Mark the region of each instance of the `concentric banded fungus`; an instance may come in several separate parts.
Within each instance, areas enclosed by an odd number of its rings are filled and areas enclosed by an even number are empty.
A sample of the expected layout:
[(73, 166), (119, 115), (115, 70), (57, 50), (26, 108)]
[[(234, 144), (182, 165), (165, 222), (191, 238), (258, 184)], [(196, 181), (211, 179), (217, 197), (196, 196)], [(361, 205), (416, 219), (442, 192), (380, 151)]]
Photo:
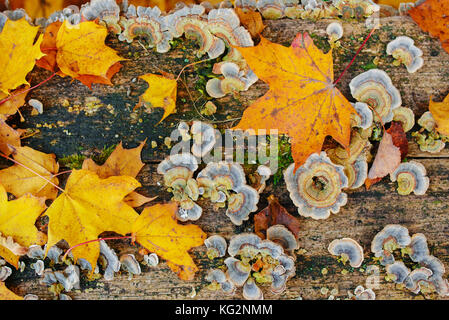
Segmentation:
[(406, 248), (406, 251), (412, 260), (413, 261), (418, 263), (422, 261), (431, 254), (428, 248), (427, 241), (427, 240), (424, 234), (420, 233), (419, 233), (412, 236), (410, 245)]
[(267, 239), (271, 241), (281, 245), (286, 251), (291, 251), (295, 250), (299, 248), (299, 244), (293, 233), (284, 226), (285, 225), (278, 225), (273, 225), (267, 229), (266, 234)]
[(207, 251), (207, 255), (209, 259), (212, 259), (225, 256), (227, 248), (227, 244), (225, 239), (222, 237), (218, 235), (214, 235), (209, 237), (204, 241), (204, 243), (208, 250)]
[(185, 200), (187, 201), (181, 201), (178, 210), (176, 214), (177, 219), (183, 222), (188, 221), (195, 221), (199, 219), (201, 217), (202, 213), (202, 208), (194, 202), (190, 200)]
[(128, 272), (129, 276), (130, 279), (133, 275), (137, 275), (141, 274), (141, 270), (139, 262), (138, 262), (133, 254), (122, 254), (120, 257), (120, 261), (121, 267), (123, 270)]
[(194, 142), (191, 149), (192, 154), (198, 157), (202, 157), (209, 153), (213, 148), (216, 142), (215, 129), (210, 125), (206, 123), (199, 121), (195, 121), (191, 128), (191, 132), (193, 136), (193, 140)]
[(394, 263), (394, 258), (392, 254), (393, 251), (399, 248), (404, 248), (408, 246), (411, 242), (411, 237), (409, 236), (408, 229), (402, 226), (394, 224), (391, 224), (384, 227), (373, 239), (371, 246), (371, 250), (376, 256), (381, 258), (380, 263), (385, 266)]
[(429, 186), (429, 179), (426, 175), (426, 170), (424, 166), (420, 163), (415, 161), (411, 161), (402, 163), (398, 166), (394, 172), (390, 174), (390, 180), (393, 182), (398, 181), (398, 186), (397, 190), (400, 195), (409, 195), (412, 191), (417, 195), (424, 195), (427, 190)]
[(350, 265), (354, 268), (360, 267), (364, 259), (363, 248), (354, 240), (350, 238), (344, 238), (338, 239), (332, 241), (328, 246), (328, 250), (331, 254), (336, 256), (340, 256), (344, 265), (348, 260)]
[(35, 263), (31, 264), (31, 268), (35, 270), (36, 275), (42, 276), (45, 268), (44, 262), (41, 260), (37, 260)]
[(198, 166), (198, 162), (194, 156), (188, 153), (178, 154), (172, 155), (167, 158), (158, 165), (157, 172), (164, 175), (164, 182), (167, 187), (171, 187), (180, 179), (186, 181), (193, 177), (193, 173), (197, 170)]
[(353, 164), (356, 160), (361, 159), (366, 159), (370, 154), (370, 150), (372, 146), (368, 139), (363, 136), (357, 131), (352, 131), (350, 144), (348, 149), (346, 149), (341, 146), (335, 147), (337, 148), (326, 150), (327, 154), (331, 161), (335, 164), (342, 165)]
[(115, 0), (91, 0), (91, 2), (86, 4), (81, 7), (80, 13), (83, 21), (93, 21), (99, 18), (99, 23), (107, 27), (111, 31), (117, 34), (121, 33), (121, 28), (119, 24), (120, 14), (120, 8), (117, 4)]
[(447, 279), (442, 279), (445, 272), (445, 268), (443, 263), (440, 260), (433, 256), (427, 256), (419, 263), (432, 272), (432, 276), (426, 281), (420, 281), (421, 290), (423, 290), (423, 285), (427, 285), (437, 292), (441, 296), (449, 296), (449, 285)]
[(145, 264), (151, 267), (154, 267), (158, 265), (159, 263), (159, 258), (157, 254), (156, 253), (152, 253), (148, 255), (144, 255), (143, 260)]
[(225, 43), (220, 39), (214, 36), (208, 29), (208, 23), (205, 19), (201, 17), (205, 12), (205, 8), (199, 5), (195, 5), (191, 6), (185, 6), (165, 17), (166, 18), (166, 22), (173, 37), (179, 38), (184, 34), (189, 39), (194, 39), (198, 41), (199, 49), (196, 56), (200, 57), (206, 53), (207, 53), (210, 59), (214, 59), (221, 55), (225, 50)]
[(397, 60), (392, 64), (398, 65), (402, 63), (406, 66), (408, 72), (413, 73), (423, 66), (422, 51), (414, 45), (414, 40), (408, 37), (404, 36), (399, 36), (394, 40), (388, 43), (386, 50), (387, 54), (391, 55)]
[(352, 126), (355, 127), (359, 127), (363, 129), (367, 129), (372, 126), (373, 122), (373, 114), (371, 110), (367, 104), (363, 102), (357, 102), (352, 104), (354, 108), (357, 112), (352, 114), (351, 115), (353, 122)]
[(6, 266), (2, 266), (0, 269), (0, 281), (4, 282), (12, 273), (12, 269)]
[(33, 294), (28, 294), (24, 296), (23, 299), (24, 300), (39, 300), (38, 296)]
[(215, 183), (217, 190), (222, 191), (232, 190), (236, 192), (243, 186), (246, 184), (245, 174), (241, 165), (237, 163), (231, 162), (222, 161), (220, 162), (210, 162), (203, 170), (199, 172), (197, 179), (202, 178), (207, 178)]
[(246, 281), (250, 275), (251, 267), (250, 265), (246, 264), (245, 264), (241, 261), (233, 257), (227, 257), (224, 262), (228, 268), (227, 272), (227, 276), (232, 283), (236, 286), (239, 287), (243, 286)]
[(236, 63), (230, 62), (223, 62), (214, 66), (214, 73), (221, 74), (225, 77), (223, 79), (213, 78), (208, 81), (206, 85), (206, 90), (208, 94), (212, 97), (217, 98), (221, 98), (227, 94), (232, 93), (248, 90), (251, 85), (257, 82), (258, 78), (252, 70), (248, 70), (245, 75), (245, 71), (240, 71), (239, 67)]
[(430, 132), (434, 130), (436, 128), (436, 124), (435, 120), (429, 110), (422, 115), (418, 121), (418, 124), (425, 129)]
[(113, 280), (114, 276), (115, 273), (120, 271), (121, 264), (118, 257), (114, 250), (109, 247), (104, 240), (100, 240), (100, 257), (104, 259), (102, 264), (104, 271), (104, 279), (107, 281)]
[(45, 21), (44, 26), (47, 26), (52, 23), (57, 21), (61, 22), (68, 21), (73, 25), (79, 24), (81, 22), (81, 18), (80, 11), (78, 7), (74, 5), (72, 5), (67, 7), (60, 11), (55, 12), (50, 15), (47, 21)]
[[(61, 262), (60, 259), (61, 254), (62, 256), (63, 250), (56, 245), (55, 245), (51, 247), (50, 247), (46, 255), (46, 257), (50, 259), (52, 263), (57, 264)], [(46, 251), (47, 245), (45, 245), (44, 250), (45, 251)]]
[(401, 122), (404, 132), (407, 132), (411, 130), (415, 124), (415, 116), (413, 112), (410, 108), (402, 107), (400, 107), (393, 110), (393, 120), (396, 121)]
[(246, 281), (246, 282), (243, 287), (243, 295), (244, 299), (249, 300), (263, 300), (263, 293), (261, 289), (260, 289), (252, 278), (251, 278)]
[(39, 281), (39, 283), (47, 286), (50, 286), (58, 282), (58, 280), (55, 275), (52, 269), (45, 269), (41, 278)]
[(333, 6), (338, 7), (339, 15), (342, 15), (344, 19), (353, 18), (361, 19), (364, 17), (368, 17), (379, 11), (380, 9), (379, 5), (375, 4), (372, 0), (332, 0)]
[(356, 189), (362, 186), (367, 178), (368, 174), (368, 164), (364, 157), (358, 157), (360, 158), (353, 163), (354, 164), (349, 164), (345, 165), (344, 170), (344, 172), (348, 179), (348, 188), (352, 189)]
[(381, 117), (383, 124), (392, 121), (393, 117), (393, 113), (392, 111), (400, 106), (402, 102), (399, 91), (395, 88), (389, 76), (384, 71), (377, 69), (372, 69), (353, 78), (349, 84), (352, 96), (359, 101), (366, 103), (375, 110), (374, 119), (379, 122), (378, 115)]
[(321, 152), (321, 154), (313, 154), (308, 158), (306, 162), (293, 173), (296, 164), (291, 164), (284, 173), (284, 177), (290, 197), (298, 208), (299, 214), (306, 217), (311, 217), (315, 219), (325, 219), (329, 217), (331, 212), (338, 213), (341, 206), (345, 205), (347, 201), (347, 195), (340, 190), (346, 188), (348, 184), (347, 178), (344, 173), (343, 167), (338, 165), (334, 165), (327, 156), (325, 152)]
[(428, 282), (429, 278), (433, 275), (431, 270), (424, 267), (421, 267), (416, 269), (412, 271), (404, 281), (406, 288), (416, 294), (418, 294), (421, 290), (420, 286), (420, 282)]
[(356, 300), (375, 300), (376, 298), (376, 296), (373, 290), (369, 288), (367, 289), (366, 290), (363, 286), (359, 285), (354, 291), (354, 293)]
[(153, 8), (139, 7), (136, 10), (134, 6), (130, 6), (126, 14), (127, 18), (122, 18), (120, 23), (123, 27), (123, 31), (119, 36), (119, 40), (131, 43), (136, 38), (144, 38), (150, 48), (156, 47), (156, 52), (163, 53), (170, 51), (170, 42), (173, 38), (166, 22), (166, 18), (161, 15), (161, 11), (157, 6)]
[(265, 19), (279, 19), (283, 17), (284, 13), (285, 6), (282, 0), (258, 0), (257, 3), (257, 8), (258, 10)]
[(37, 245), (31, 245), (28, 249), (27, 256), (32, 259), (44, 259), (45, 257), (45, 253), (41, 246)]
[(250, 246), (255, 247), (261, 243), (261, 238), (254, 234), (248, 233), (244, 233), (242, 234), (236, 235), (231, 238), (228, 248), (228, 254), (233, 257), (237, 255), (242, 248), (243, 250), (245, 246)]
[(326, 32), (331, 42), (334, 42), (340, 39), (343, 35), (343, 28), (341, 24), (337, 22), (333, 22), (328, 25), (326, 29)]
[(394, 282), (398, 284), (403, 283), (410, 273), (410, 269), (406, 267), (404, 263), (401, 261), (399, 262), (397, 261), (392, 264), (386, 266), (386, 271), (390, 279)]
[(241, 225), (245, 221), (249, 219), (249, 213), (257, 211), (257, 204), (259, 200), (259, 195), (257, 191), (250, 186), (244, 185), (237, 189), (235, 194), (231, 194), (228, 199), (228, 206), (226, 212), (226, 214), (231, 220), (235, 225)]
[(230, 281), (229, 282), (228, 278), (224, 272), (220, 269), (213, 269), (209, 271), (205, 279), (209, 282), (211, 282), (211, 286), (208, 288), (212, 288), (212, 290), (216, 290), (220, 289), (226, 294), (231, 295), (235, 293), (236, 288), (234, 284)]

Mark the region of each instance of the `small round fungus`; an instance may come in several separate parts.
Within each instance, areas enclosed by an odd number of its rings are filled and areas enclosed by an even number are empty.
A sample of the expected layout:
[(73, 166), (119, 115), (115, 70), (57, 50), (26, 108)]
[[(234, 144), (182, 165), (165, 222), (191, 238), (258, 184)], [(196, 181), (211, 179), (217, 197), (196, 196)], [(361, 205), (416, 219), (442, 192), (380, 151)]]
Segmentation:
[(388, 43), (386, 51), (388, 55), (392, 55), (396, 59), (394, 63), (398, 65), (402, 62), (406, 67), (408, 72), (413, 73), (423, 66), (423, 60), (422, 56), (423, 54), (421, 50), (414, 45), (414, 40), (408, 37), (404, 36), (399, 36), (394, 40)]
[(125, 271), (127, 271), (129, 275), (129, 278), (132, 278), (133, 275), (137, 275), (141, 274), (141, 268), (139, 262), (138, 262), (133, 254), (122, 254), (120, 257), (121, 268)]
[[(4, 282), (12, 273), (12, 269), (7, 266), (2, 266), (0, 269), (0, 281)], [(43, 273), (39, 274), (42, 275), (42, 274)]]
[(295, 164), (291, 164), (284, 173), (284, 178), (291, 198), (298, 209), (299, 214), (306, 217), (311, 217), (315, 219), (327, 219), (331, 213), (338, 213), (341, 206), (345, 205), (347, 201), (347, 195), (340, 190), (347, 187), (348, 181), (342, 166), (333, 164), (324, 151), (320, 154), (312, 154), (302, 166), (297, 169), (294, 174)]
[(116, 254), (114, 250), (109, 247), (104, 240), (100, 240), (100, 256), (104, 258), (105, 262), (104, 269), (104, 279), (107, 281), (113, 280), (114, 276), (114, 274), (120, 270), (121, 264), (119, 259)]
[(424, 195), (427, 190), (429, 186), (429, 179), (426, 175), (426, 170), (424, 166), (420, 163), (415, 161), (411, 161), (407, 162), (404, 162), (399, 165), (394, 172), (390, 173), (390, 180), (393, 182), (398, 181), (398, 186), (397, 190), (400, 195), (407, 195), (413, 192), (417, 195)]
[(352, 189), (356, 189), (362, 186), (367, 178), (368, 174), (368, 164), (364, 157), (359, 157), (354, 163), (345, 165), (344, 172), (348, 179), (348, 188)]
[(398, 284), (403, 283), (404, 281), (408, 276), (410, 272), (410, 269), (406, 267), (404, 263), (401, 261), (397, 261), (392, 264), (387, 265), (386, 267), (386, 271), (389, 276), (391, 280)]
[[(53, 246), (49, 248), (47, 253), (46, 256), (48, 258), (55, 264), (57, 264), (61, 262), (60, 259), (61, 254), (62, 256), (63, 250), (56, 245), (53, 245)], [(47, 250), (47, 245), (45, 245), (44, 250), (44, 251)]]
[(35, 263), (31, 264), (31, 268), (35, 270), (36, 275), (42, 276), (45, 268), (44, 261), (40, 260), (37, 260)]
[(214, 235), (209, 237), (204, 241), (204, 243), (208, 250), (207, 251), (207, 256), (211, 259), (212, 259), (225, 256), (227, 248), (227, 245), (226, 240), (222, 237), (218, 235)]
[(350, 265), (355, 268), (360, 267), (364, 259), (363, 248), (354, 240), (350, 238), (343, 238), (341, 239), (337, 239), (332, 241), (328, 246), (328, 250), (331, 254), (336, 256), (340, 256), (344, 265), (348, 261)]
[(394, 250), (407, 247), (411, 242), (411, 238), (409, 234), (408, 229), (400, 225), (394, 224), (389, 224), (383, 228), (380, 232), (376, 234), (372, 241), (371, 246), (371, 250), (376, 256), (381, 258), (380, 263), (385, 266), (394, 263), (394, 257), (392, 253)]
[(39, 300), (39, 297), (36, 295), (32, 294), (28, 294), (24, 296), (23, 299), (24, 300)]
[(263, 300), (263, 293), (261, 289), (260, 289), (252, 278), (249, 278), (246, 282), (243, 287), (243, 295), (244, 299), (249, 300)]
[(233, 257), (237, 255), (241, 249), (242, 249), (246, 246), (251, 246), (255, 247), (259, 245), (262, 241), (260, 237), (255, 234), (249, 233), (244, 233), (233, 236), (231, 239), (228, 248), (228, 254)]
[(358, 101), (367, 103), (369, 106), (375, 110), (374, 117), (375, 121), (379, 121), (378, 114), (384, 124), (393, 120), (393, 110), (397, 108), (402, 104), (402, 100), (399, 91), (393, 84), (386, 72), (378, 69), (371, 69), (353, 78), (349, 84), (352, 96)]
[[(69, 265), (68, 267), (63, 270), (65, 271), (56, 271), (54, 272), (54, 276), (57, 280), (57, 281), (63, 285), (65, 291), (70, 291), (73, 289), (77, 290), (80, 289), (80, 271), (78, 266), (74, 265)], [(44, 271), (44, 277), (45, 275), (45, 269)]]
[(214, 182), (215, 186), (218, 191), (225, 191), (232, 190), (238, 193), (242, 186), (246, 185), (246, 181), (245, 174), (241, 165), (237, 163), (233, 162), (219, 161), (221, 162), (209, 162), (205, 168), (198, 173), (197, 179), (201, 179), (206, 178)]
[(159, 258), (157, 254), (156, 253), (152, 253), (148, 255), (144, 255), (143, 259), (146, 265), (151, 266), (149, 267), (154, 267), (158, 265), (159, 263)]
[(354, 291), (354, 293), (356, 300), (375, 300), (376, 298), (376, 296), (373, 290), (370, 288), (365, 289), (363, 286), (359, 285)]
[(401, 122), (404, 132), (407, 132), (411, 130), (415, 124), (415, 116), (413, 112), (410, 108), (404, 107), (399, 107), (393, 110), (393, 120), (396, 121)]
[(37, 245), (31, 245), (28, 250), (27, 255), (29, 258), (34, 259), (44, 259), (45, 257), (45, 253), (41, 246)]
[(340, 39), (343, 35), (343, 28), (341, 24), (337, 22), (332, 22), (334, 23), (331, 23), (327, 26), (326, 31), (327, 35), (328, 35), (331, 42), (334, 42)]
[(258, 0), (257, 3), (257, 8), (258, 10), (262, 15), (265, 19), (279, 19), (283, 17), (284, 13), (285, 6), (282, 0)]
[(441, 296), (449, 296), (449, 285), (448, 280), (443, 278), (444, 272), (445, 274), (445, 269), (444, 265), (440, 260), (433, 256), (427, 256), (419, 263), (432, 272), (432, 276), (426, 281), (419, 281), (420, 285), (424, 283), (431, 287)]
[(436, 123), (434, 118), (430, 111), (427, 111), (422, 115), (418, 121), (418, 124), (425, 129), (430, 132), (434, 130), (436, 127)]
[(228, 206), (226, 212), (226, 214), (231, 220), (235, 225), (241, 225), (245, 221), (249, 219), (249, 213), (257, 211), (257, 204), (259, 200), (259, 194), (254, 188), (244, 185), (237, 189), (235, 194), (231, 194), (228, 199)]
[(215, 129), (210, 125), (206, 123), (198, 121), (194, 121), (194, 122), (191, 128), (191, 132), (193, 137), (194, 142), (191, 149), (192, 154), (198, 157), (202, 157), (209, 153), (213, 148), (216, 142)]
[(284, 225), (279, 224), (271, 226), (267, 229), (266, 234), (267, 239), (275, 243), (279, 244), (287, 251), (291, 251), (295, 250), (299, 248), (299, 244), (296, 238), (291, 231), (287, 229)]

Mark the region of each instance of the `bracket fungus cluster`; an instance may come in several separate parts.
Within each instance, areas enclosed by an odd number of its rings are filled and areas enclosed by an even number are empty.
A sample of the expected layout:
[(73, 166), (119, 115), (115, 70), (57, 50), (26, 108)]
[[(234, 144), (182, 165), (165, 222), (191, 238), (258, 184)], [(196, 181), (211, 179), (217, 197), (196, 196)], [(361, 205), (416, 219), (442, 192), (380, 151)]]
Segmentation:
[(376, 298), (375, 292), (370, 288), (365, 288), (359, 284), (354, 291), (355, 299), (358, 300), (375, 300)]
[(228, 248), (228, 252), (229, 256), (224, 261), (227, 268), (226, 272), (216, 269), (210, 271), (207, 277), (208, 281), (212, 282), (214, 288), (233, 293), (236, 287), (243, 287), (243, 298), (250, 300), (258, 300), (263, 299), (263, 292), (259, 286), (270, 285), (270, 291), (274, 294), (280, 294), (286, 289), (286, 282), (295, 274), (295, 262), (293, 258), (285, 254), (282, 246), (269, 240), (263, 240), (255, 234), (249, 233), (244, 233), (232, 236)]
[(422, 57), (423, 54), (421, 50), (414, 45), (414, 40), (408, 37), (404, 36), (399, 36), (394, 40), (388, 43), (386, 50), (387, 54), (391, 55), (395, 58), (394, 65), (400, 65), (401, 63), (405, 65), (409, 73), (413, 73), (423, 66), (424, 61)]
[(449, 142), (449, 137), (436, 131), (436, 124), (435, 120), (430, 111), (426, 111), (418, 120), (418, 124), (422, 127), (419, 131), (413, 132), (412, 135), (415, 139), (418, 144), (421, 151), (432, 153), (437, 153), (444, 149), (446, 142)]
[(328, 251), (335, 256), (339, 256), (344, 265), (347, 262), (349, 262), (350, 266), (354, 268), (358, 268), (362, 265), (364, 258), (363, 248), (354, 240), (350, 238), (343, 238), (341, 239), (336, 239), (331, 242), (328, 247)]
[(303, 165), (294, 172), (295, 164), (290, 165), (284, 173), (284, 177), (288, 191), (293, 202), (298, 209), (299, 214), (306, 217), (311, 217), (315, 219), (327, 219), (331, 213), (338, 213), (341, 206), (345, 205), (347, 201), (347, 194), (341, 191), (348, 186), (348, 180), (344, 172), (344, 168), (339, 165), (335, 165), (327, 156), (324, 151), (319, 154), (312, 154)]
[[(407, 289), (416, 294), (420, 292), (435, 292), (441, 296), (449, 296), (449, 285), (448, 280), (443, 278), (446, 269), (439, 259), (431, 255), (428, 246), (426, 237), (420, 233), (414, 234), (411, 238), (407, 228), (399, 225), (388, 225), (373, 238), (371, 249), (375, 256), (381, 258), (380, 263), (386, 267), (387, 279), (402, 285)], [(415, 265), (407, 266), (404, 261), (397, 261), (393, 254), (396, 249), (400, 249), (402, 258), (407, 254)]]
[(398, 185), (397, 192), (402, 195), (407, 195), (412, 192), (417, 195), (424, 195), (427, 190), (429, 186), (429, 179), (426, 175), (426, 170), (424, 166), (420, 163), (416, 161), (411, 161), (402, 163), (398, 166), (394, 172), (390, 174), (390, 180), (394, 182), (397, 181)]

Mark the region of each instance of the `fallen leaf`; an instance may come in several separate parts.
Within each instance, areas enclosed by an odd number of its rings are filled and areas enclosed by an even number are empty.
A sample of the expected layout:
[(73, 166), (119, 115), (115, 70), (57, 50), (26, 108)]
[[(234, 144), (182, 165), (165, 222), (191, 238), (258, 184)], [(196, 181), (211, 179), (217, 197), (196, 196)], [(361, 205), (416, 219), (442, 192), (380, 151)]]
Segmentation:
[(437, 125), (437, 131), (442, 134), (445, 135), (449, 136), (449, 93), (442, 102), (435, 102), (430, 99), (429, 106), (429, 110), (434, 118)]
[(261, 33), (265, 27), (263, 23), (261, 14), (258, 12), (253, 10), (238, 8), (240, 7), (237, 7), (234, 9), (239, 18), (241, 23), (250, 33), (253, 39), (254, 38), (258, 38)]
[[(57, 66), (56, 55), (57, 57), (56, 38), (59, 30), (63, 22), (57, 21), (52, 23), (46, 27), (45, 32), (43, 36), (43, 40), (40, 47), (42, 51), (45, 55), (36, 62), (36, 65), (40, 67), (48, 70), (54, 72), (56, 71)], [(62, 72), (60, 75), (63, 76)]]
[[(48, 232), (48, 249), (62, 239), (66, 240), (71, 247), (90, 240), (97, 239), (99, 234), (105, 231), (113, 231), (123, 235), (131, 232), (131, 227), (138, 215), (130, 206), (123, 202), (124, 197), (140, 185), (134, 178), (127, 176), (116, 176), (101, 180), (95, 173), (85, 170), (73, 170), (67, 181), (65, 190), (51, 205), (45, 213), (49, 217)], [(94, 267), (99, 255), (99, 242), (94, 242), (77, 247), (72, 250), (75, 259), (84, 258)]]
[(269, 227), (275, 225), (279, 224), (283, 225), (290, 230), (298, 240), (300, 228), (300, 224), (299, 220), (287, 212), (285, 208), (279, 204), (278, 200), (275, 196), (271, 195), (268, 198), (269, 205), (264, 209), (254, 216), (254, 221), (255, 233), (264, 240), (266, 237), (266, 232)]
[(89, 87), (93, 83), (110, 83), (110, 77), (112, 77), (110, 70), (113, 66), (113, 73), (117, 72), (121, 67), (116, 65), (119, 61), (126, 60), (117, 55), (115, 50), (105, 45), (105, 40), (108, 33), (107, 28), (91, 21), (83, 22), (77, 25), (72, 25), (65, 20), (59, 29), (56, 38), (56, 49), (57, 47), (56, 61), (62, 73), (80, 81)]
[(4, 282), (0, 282), (0, 300), (23, 300), (23, 298), (22, 297), (17, 295), (13, 292), (9, 290), (6, 286)]
[(292, 153), (296, 168), (303, 164), (310, 154), (320, 152), (324, 140), (327, 135), (331, 135), (335, 140), (345, 147), (349, 146), (350, 136), (350, 114), (356, 112), (348, 101), (333, 84), (333, 69), (332, 50), (325, 55), (314, 45), (313, 41), (307, 33), (299, 33), (288, 48), (278, 44), (273, 43), (262, 37), (260, 42), (256, 47), (238, 48), (248, 64), (258, 77), (270, 85), (269, 91), (246, 109), (240, 122), (234, 129), (255, 129), (278, 130), (280, 134), (287, 134), (291, 137)]
[(138, 218), (135, 221), (132, 227), (132, 233), (133, 239), (151, 252), (154, 252), (166, 260), (168, 265), (178, 276), (181, 280), (192, 280), (198, 269), (188, 252), (191, 248), (203, 245), (206, 235), (198, 226), (192, 224), (184, 225), (178, 224), (175, 215), (177, 208), (177, 203), (171, 203), (167, 204), (157, 204), (153, 206), (145, 208)]
[(2, 67), (2, 71), (0, 74), (0, 92), (8, 96), (10, 91), (22, 85), (30, 85), (25, 77), (33, 68), (37, 60), (44, 55), (39, 48), (43, 38), (42, 34), (36, 37), (40, 27), (33, 27), (23, 18), (17, 21), (7, 20), (0, 35), (0, 64)]
[(42, 197), (50, 199), (55, 199), (58, 193), (57, 188), (41, 177), (43, 177), (57, 185), (60, 181), (55, 176), (58, 172), (59, 166), (55, 159), (55, 155), (42, 153), (29, 147), (14, 147), (12, 154), (13, 158), (22, 165), (16, 164), (6, 169), (0, 170), (0, 181), (7, 191), (17, 197), (30, 193), (38, 197)]
[(408, 153), (408, 142), (407, 137), (403, 129), (402, 123), (393, 121), (390, 126), (390, 128), (386, 131), (391, 135), (393, 143), (393, 144), (400, 149), (401, 155), (401, 160), (405, 159)]
[(411, 17), (420, 27), (424, 31), (430, 33), (434, 37), (438, 37), (440, 40), (445, 51), (449, 53), (449, 1), (445, 0), (428, 0), (415, 7), (410, 9), (408, 13)]
[(174, 78), (171, 78), (164, 76), (152, 74), (148, 74), (138, 77), (148, 83), (149, 87), (140, 97), (139, 102), (136, 108), (140, 107), (143, 105), (147, 106), (147, 105), (151, 108), (164, 108), (164, 114), (162, 118), (159, 123), (163, 121), (166, 117), (175, 112), (176, 106), (177, 86), (177, 82)]
[[(27, 85), (12, 92), (11, 93), (11, 97), (6, 101), (0, 105), (0, 118), (3, 118), (5, 120), (10, 116), (15, 114), (19, 109), (21, 107), (26, 104), (25, 99), (28, 93), (27, 89), (31, 87)], [(9, 96), (3, 93), (0, 93), (0, 101), (8, 97)]]
[(0, 152), (1, 152), (5, 155), (10, 155), (12, 151), (10, 147), (8, 146), (20, 147), (21, 144), (20, 139), (20, 133), (15, 130), (8, 125), (4, 120), (0, 118)]
[(368, 173), (368, 179), (372, 181), (364, 183), (367, 187), (367, 188), (375, 182), (371, 180), (382, 178), (391, 173), (397, 168), (401, 161), (401, 153), (400, 149), (393, 144), (393, 140), (391, 135), (387, 132), (385, 132), (380, 142), (376, 156), (370, 169)]
[[(34, 226), (37, 219), (46, 208), (43, 198), (38, 198), (29, 194), (8, 202), (7, 194), (4, 187), (0, 184), (0, 231), (2, 238), (11, 237), (19, 246), (28, 247), (34, 244), (41, 245), (46, 244), (46, 239), (45, 234), (42, 233)], [(2, 257), (17, 268), (18, 259), (16, 259), (9, 254), (6, 254)], [(9, 248), (3, 248), (0, 253), (5, 253), (5, 249), (11, 249)]]
[(99, 166), (91, 159), (87, 159), (83, 161), (82, 169), (94, 172), (101, 178), (107, 178), (111, 176), (120, 176), (124, 175), (133, 177), (135, 178), (144, 165), (140, 156), (146, 141), (143, 141), (138, 147), (130, 149), (124, 149), (121, 141), (108, 158), (103, 165)]
[(150, 198), (142, 195), (136, 192), (131, 192), (131, 193), (126, 196), (125, 195), (124, 201), (129, 205), (134, 208), (139, 207), (143, 205), (156, 199), (157, 197), (158, 196)]

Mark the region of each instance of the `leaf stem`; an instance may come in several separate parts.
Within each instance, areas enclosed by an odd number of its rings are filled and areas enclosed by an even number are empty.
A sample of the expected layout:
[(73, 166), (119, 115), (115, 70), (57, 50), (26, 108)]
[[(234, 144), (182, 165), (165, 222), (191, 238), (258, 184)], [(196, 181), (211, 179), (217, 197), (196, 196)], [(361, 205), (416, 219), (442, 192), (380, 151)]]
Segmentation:
[(342, 72), (335, 82), (334, 80), (334, 85), (336, 85), (341, 79), (344, 74), (349, 68), (353, 63), (355, 60), (355, 59), (365, 45), (376, 29), (376, 27), (374, 27), (370, 32), (363, 42), (361, 46), (359, 48), (350, 62)]
[(32, 169), (26, 166), (12, 158), (0, 152), (0, 156), (15, 163), (16, 164), (23, 167), (31, 172), (37, 176), (48, 182), (50, 184), (59, 190), (64, 193), (65, 191), (57, 185), (43, 176), (38, 173)]
[(69, 248), (62, 258), (63, 262), (64, 261), (67, 255), (74, 249), (80, 246), (95, 242), (98, 242), (102, 240), (113, 240), (126, 239), (130, 239), (133, 237), (131, 236), (117, 236), (115, 237), (111, 237), (99, 238), (92, 240), (86, 241), (73, 246)]
[(11, 95), (4, 99), (0, 101), (0, 105), (13, 98), (17, 96), (30, 91), (44, 84), (49, 81), (55, 76), (58, 74), (54, 73), (52, 75), (38, 84), (25, 90), (24, 90), (13, 95)]

